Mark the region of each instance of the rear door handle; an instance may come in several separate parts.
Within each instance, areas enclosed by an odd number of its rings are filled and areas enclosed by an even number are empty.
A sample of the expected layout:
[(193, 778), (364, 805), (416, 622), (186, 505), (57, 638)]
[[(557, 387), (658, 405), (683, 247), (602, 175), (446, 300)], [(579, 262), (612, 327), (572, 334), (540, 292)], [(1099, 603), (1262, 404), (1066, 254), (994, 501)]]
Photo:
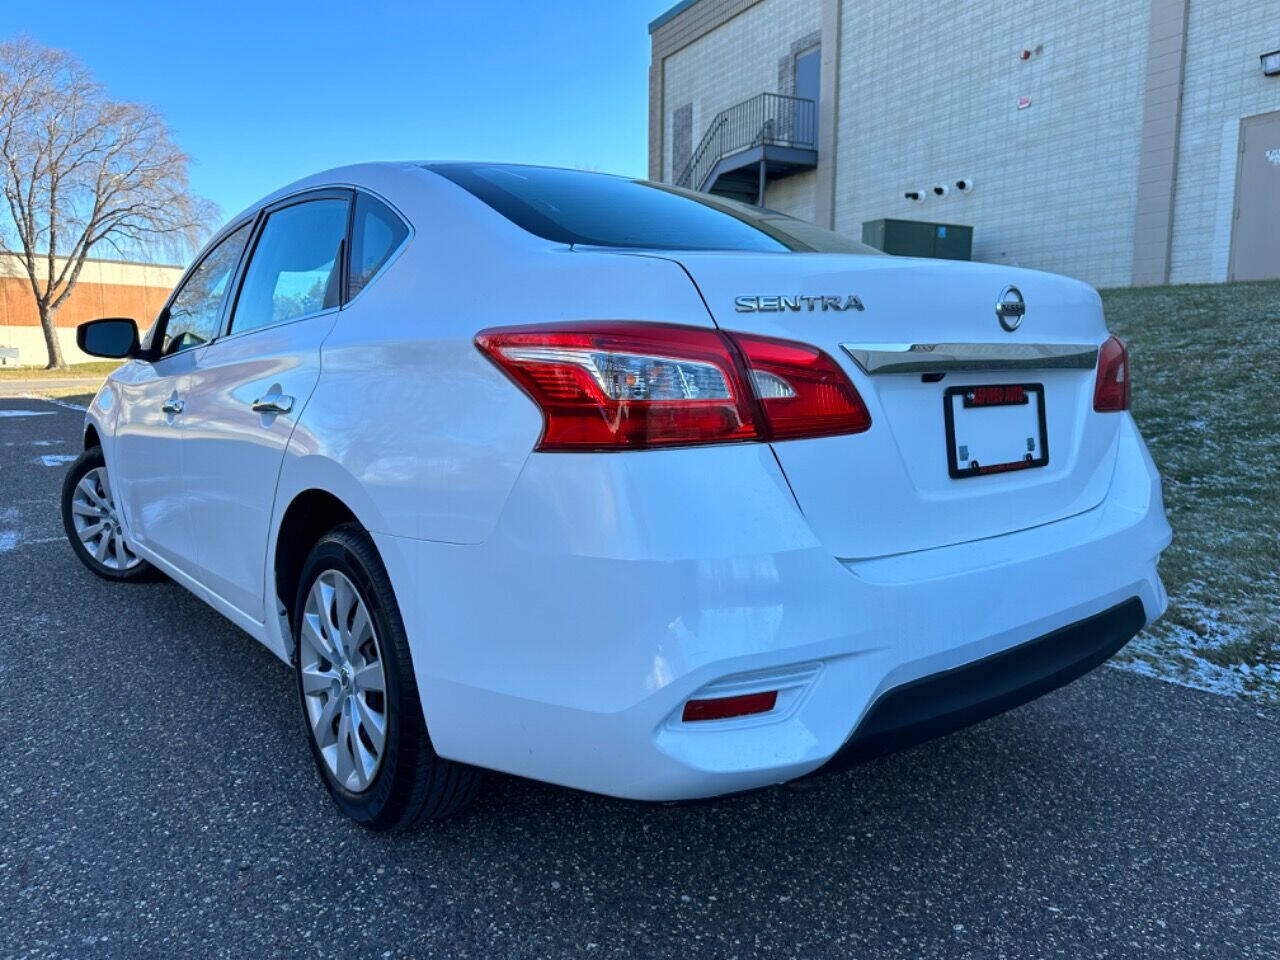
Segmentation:
[(184, 407), (184, 403), (180, 398), (173, 397), (162, 404), (162, 411), (167, 414), (176, 415), (181, 413)]
[(267, 394), (254, 401), (251, 408), (256, 412), (263, 413), (287, 413), (291, 410), (293, 403), (293, 397), (281, 394)]

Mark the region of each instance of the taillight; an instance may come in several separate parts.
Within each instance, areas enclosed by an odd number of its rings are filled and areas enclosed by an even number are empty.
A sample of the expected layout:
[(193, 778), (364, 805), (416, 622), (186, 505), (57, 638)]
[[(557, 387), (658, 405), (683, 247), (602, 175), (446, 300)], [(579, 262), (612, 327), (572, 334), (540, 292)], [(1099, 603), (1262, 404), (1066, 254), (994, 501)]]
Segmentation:
[(821, 351), (802, 344), (699, 328), (630, 322), (504, 327), (480, 332), (475, 343), (533, 398), (544, 414), (545, 427), (538, 449), (545, 451), (625, 449), (818, 436), (858, 432), (869, 427), (871, 419), (856, 389), (832, 359)]
[(1113, 335), (1100, 347), (1093, 407), (1097, 412), (1115, 412), (1127, 410), (1130, 404), (1130, 377), (1127, 350), (1123, 342)]
[(513, 328), (483, 331), (476, 338), (477, 345), (526, 390), (543, 411), (546, 423), (539, 450), (632, 448), (756, 439), (757, 433), (752, 402), (733, 357), (719, 334), (712, 330), (625, 323)]
[(745, 356), (751, 383), (763, 410), (771, 439), (790, 439), (862, 432), (870, 427), (870, 415), (858, 392), (844, 373), (828, 355), (813, 347), (797, 343), (741, 334), (730, 334)]

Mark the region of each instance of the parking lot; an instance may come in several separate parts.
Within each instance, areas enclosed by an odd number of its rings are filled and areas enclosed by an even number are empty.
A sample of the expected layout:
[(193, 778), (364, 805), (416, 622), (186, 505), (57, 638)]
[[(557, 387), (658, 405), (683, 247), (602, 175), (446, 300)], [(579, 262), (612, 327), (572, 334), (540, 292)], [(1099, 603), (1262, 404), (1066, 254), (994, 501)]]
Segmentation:
[(0, 957), (173, 956), (502, 957), (623, 955), (642, 957), (1277, 957), (1280, 949), (1280, 709), (1109, 669), (969, 731), (844, 773), (716, 802), (671, 806), (637, 805), (495, 775), (475, 809), (459, 819), (395, 837), (369, 834), (337, 815), (310, 766), (288, 671), (265, 650), (174, 584), (111, 585), (89, 575), (62, 540), (57, 501), (63, 459), (78, 452), (82, 413), (41, 400), (0, 398), (0, 730)]

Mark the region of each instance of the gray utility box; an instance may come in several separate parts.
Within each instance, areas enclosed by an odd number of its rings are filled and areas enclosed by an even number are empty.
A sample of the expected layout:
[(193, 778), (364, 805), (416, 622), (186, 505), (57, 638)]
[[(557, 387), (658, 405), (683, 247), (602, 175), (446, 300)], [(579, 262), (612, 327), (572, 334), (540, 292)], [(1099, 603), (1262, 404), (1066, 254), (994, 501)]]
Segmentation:
[(892, 255), (963, 260), (971, 260), (973, 227), (969, 226), (894, 219), (881, 219), (864, 222), (862, 228), (862, 242)]

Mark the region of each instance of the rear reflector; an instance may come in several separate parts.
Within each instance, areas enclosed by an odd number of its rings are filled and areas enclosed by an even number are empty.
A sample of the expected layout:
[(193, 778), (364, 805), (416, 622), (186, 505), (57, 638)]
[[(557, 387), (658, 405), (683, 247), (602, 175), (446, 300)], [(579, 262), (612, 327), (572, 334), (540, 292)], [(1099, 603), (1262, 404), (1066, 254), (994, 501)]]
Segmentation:
[(1122, 341), (1112, 335), (1101, 347), (1099, 354), (1093, 409), (1099, 412), (1117, 412), (1130, 409), (1130, 374), (1126, 347)]
[(682, 718), (685, 722), (722, 719), (768, 712), (774, 708), (777, 698), (777, 691), (769, 691), (721, 698), (688, 700), (684, 707)]
[(699, 328), (643, 323), (617, 322), (514, 327), (481, 331), (475, 344), (529, 394), (543, 412), (545, 425), (539, 451), (642, 449), (652, 447), (813, 437), (859, 432), (870, 427), (870, 415), (852, 383), (830, 356), (808, 345)]

